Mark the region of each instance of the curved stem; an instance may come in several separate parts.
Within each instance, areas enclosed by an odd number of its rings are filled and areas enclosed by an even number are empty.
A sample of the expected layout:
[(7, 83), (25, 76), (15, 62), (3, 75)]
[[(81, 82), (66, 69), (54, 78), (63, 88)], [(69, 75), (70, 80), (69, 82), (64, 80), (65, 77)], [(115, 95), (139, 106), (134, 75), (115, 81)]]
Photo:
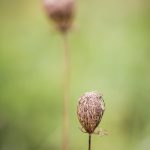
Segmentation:
[(63, 85), (64, 83), (63, 92), (63, 133), (62, 150), (68, 150), (69, 148), (69, 91), (70, 87), (69, 89), (70, 81), (70, 57), (68, 43), (67, 34), (64, 33), (63, 35), (64, 45), (64, 81)]
[(88, 145), (89, 143), (88, 150), (91, 150), (91, 134), (89, 134), (89, 141)]

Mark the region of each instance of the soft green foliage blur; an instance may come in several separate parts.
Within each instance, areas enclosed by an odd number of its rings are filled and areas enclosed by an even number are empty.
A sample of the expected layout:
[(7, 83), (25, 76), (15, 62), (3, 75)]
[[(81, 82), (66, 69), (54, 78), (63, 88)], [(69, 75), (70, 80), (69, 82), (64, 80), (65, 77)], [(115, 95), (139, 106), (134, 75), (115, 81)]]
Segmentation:
[[(76, 112), (76, 107), (79, 96), (88, 91), (97, 90), (103, 93), (106, 106), (106, 110), (100, 126), (104, 129), (108, 130), (110, 136), (101, 137), (94, 135), (92, 139), (92, 150), (148, 150), (150, 147), (150, 5), (149, 0), (77, 0), (77, 14), (74, 26), (69, 36), (71, 59), (71, 68), (70, 117), (70, 150), (87, 150), (88, 136), (80, 131), (77, 127), (81, 127), (77, 119)], [(62, 114), (63, 52), (63, 40), (59, 34), (48, 20), (43, 9), (41, 0), (0, 0), (0, 150), (58, 150), (61, 148), (62, 128)]]

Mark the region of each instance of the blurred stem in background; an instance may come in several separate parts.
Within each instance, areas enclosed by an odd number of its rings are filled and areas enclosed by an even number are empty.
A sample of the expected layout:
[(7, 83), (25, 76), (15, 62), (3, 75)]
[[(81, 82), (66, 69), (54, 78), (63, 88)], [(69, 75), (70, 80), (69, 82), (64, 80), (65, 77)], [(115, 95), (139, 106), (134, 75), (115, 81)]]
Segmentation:
[(68, 42), (68, 37), (67, 39), (68, 34), (67, 34), (71, 27), (74, 19), (74, 13), (75, 1), (73, 0), (60, 0), (59, 2), (56, 0), (44, 0), (44, 6), (48, 16), (55, 24), (57, 29), (62, 35), (64, 42), (64, 73), (63, 98), (63, 115), (62, 119), (63, 125), (63, 129), (62, 150), (68, 150), (69, 148), (69, 91), (70, 73), (70, 66)]
[(70, 55), (68, 43), (68, 35), (65, 33), (63, 33), (64, 47), (64, 81), (63, 86), (64, 90), (63, 97), (63, 133), (62, 150), (68, 150), (69, 148), (69, 95), (70, 87), (69, 89), (70, 81)]

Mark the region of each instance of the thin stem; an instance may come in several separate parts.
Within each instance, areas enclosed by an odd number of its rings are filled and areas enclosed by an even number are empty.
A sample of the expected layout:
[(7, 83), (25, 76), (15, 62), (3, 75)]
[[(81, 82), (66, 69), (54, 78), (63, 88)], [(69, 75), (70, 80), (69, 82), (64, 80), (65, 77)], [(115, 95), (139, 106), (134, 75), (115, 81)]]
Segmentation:
[(91, 134), (89, 134), (89, 141), (88, 145), (89, 143), (88, 150), (91, 150)]
[(64, 46), (64, 81), (63, 85), (64, 83), (63, 92), (64, 90), (63, 95), (63, 133), (62, 150), (68, 150), (69, 148), (69, 91), (70, 87), (69, 89), (70, 81), (70, 59), (69, 50), (68, 43), (67, 34), (63, 34)]

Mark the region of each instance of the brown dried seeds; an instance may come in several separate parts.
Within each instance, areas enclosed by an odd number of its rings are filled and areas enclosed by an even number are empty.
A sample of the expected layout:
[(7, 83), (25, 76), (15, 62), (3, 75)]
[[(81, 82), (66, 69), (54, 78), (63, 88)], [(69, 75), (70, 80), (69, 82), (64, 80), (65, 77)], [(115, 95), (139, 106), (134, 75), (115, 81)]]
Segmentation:
[(68, 31), (71, 28), (74, 17), (75, 1), (76, 0), (44, 0), (44, 6), (48, 16), (55, 24), (56, 26), (60, 31), (64, 33)]
[(79, 98), (79, 102), (77, 108), (77, 115), (80, 123), (87, 133), (92, 134), (96, 128), (99, 124), (102, 118), (103, 114), (105, 110), (105, 106), (104, 101), (102, 97), (102, 95), (97, 92), (88, 92), (86, 93), (82, 96)]

